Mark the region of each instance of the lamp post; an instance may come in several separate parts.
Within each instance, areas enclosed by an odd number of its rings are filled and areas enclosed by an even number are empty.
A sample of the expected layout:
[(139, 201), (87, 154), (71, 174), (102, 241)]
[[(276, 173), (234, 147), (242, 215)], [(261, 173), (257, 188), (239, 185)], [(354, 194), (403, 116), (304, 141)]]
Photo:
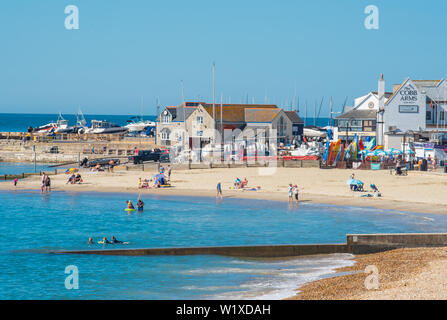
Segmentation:
[(355, 119), (356, 118), (352, 118), (352, 117), (348, 119), (346, 123), (346, 136), (345, 151), (348, 145), (348, 132), (350, 125), (353, 119), (354, 121)]

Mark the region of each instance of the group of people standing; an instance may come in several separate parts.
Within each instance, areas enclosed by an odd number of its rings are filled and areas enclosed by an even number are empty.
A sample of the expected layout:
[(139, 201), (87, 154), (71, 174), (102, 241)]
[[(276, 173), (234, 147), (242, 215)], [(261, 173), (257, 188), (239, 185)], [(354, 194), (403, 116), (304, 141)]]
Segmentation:
[(50, 177), (43, 172), (42, 174), (41, 185), (41, 192), (50, 192), (51, 190), (51, 181)]
[(289, 204), (290, 202), (291, 204), (294, 200), (298, 205), (299, 199), (299, 190), (297, 185), (292, 185), (290, 182), (288, 189)]
[[(143, 211), (144, 209), (144, 202), (139, 198), (137, 202), (137, 207), (138, 211)], [(132, 200), (127, 200), (126, 203), (128, 207), (128, 209), (132, 209), (133, 210), (135, 209), (131, 201)]]

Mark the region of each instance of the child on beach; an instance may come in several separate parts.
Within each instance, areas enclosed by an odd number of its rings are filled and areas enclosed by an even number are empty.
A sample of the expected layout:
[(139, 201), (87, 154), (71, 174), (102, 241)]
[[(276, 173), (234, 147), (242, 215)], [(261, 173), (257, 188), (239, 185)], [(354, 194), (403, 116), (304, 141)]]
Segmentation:
[(17, 187), (18, 178), (15, 178), (14, 181), (14, 187)]

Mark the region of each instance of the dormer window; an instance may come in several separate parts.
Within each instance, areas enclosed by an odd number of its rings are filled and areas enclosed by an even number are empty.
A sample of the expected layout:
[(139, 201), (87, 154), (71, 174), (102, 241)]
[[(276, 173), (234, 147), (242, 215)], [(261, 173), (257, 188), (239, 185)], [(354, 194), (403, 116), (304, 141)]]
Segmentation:
[(165, 124), (169, 123), (171, 122), (170, 118), (170, 114), (165, 110), (162, 115), (162, 123)]

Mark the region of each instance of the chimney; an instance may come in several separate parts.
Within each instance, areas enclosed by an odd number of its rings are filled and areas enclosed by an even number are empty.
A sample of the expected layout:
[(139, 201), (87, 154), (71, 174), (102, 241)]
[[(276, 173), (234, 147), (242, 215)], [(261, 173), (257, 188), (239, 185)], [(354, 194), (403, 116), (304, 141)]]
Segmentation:
[(382, 73), (378, 82), (378, 91), (379, 105), (379, 109), (377, 113), (376, 128), (376, 144), (379, 145), (383, 145), (384, 143), (384, 126), (383, 117), (385, 109), (384, 110), (385, 96), (385, 81)]

